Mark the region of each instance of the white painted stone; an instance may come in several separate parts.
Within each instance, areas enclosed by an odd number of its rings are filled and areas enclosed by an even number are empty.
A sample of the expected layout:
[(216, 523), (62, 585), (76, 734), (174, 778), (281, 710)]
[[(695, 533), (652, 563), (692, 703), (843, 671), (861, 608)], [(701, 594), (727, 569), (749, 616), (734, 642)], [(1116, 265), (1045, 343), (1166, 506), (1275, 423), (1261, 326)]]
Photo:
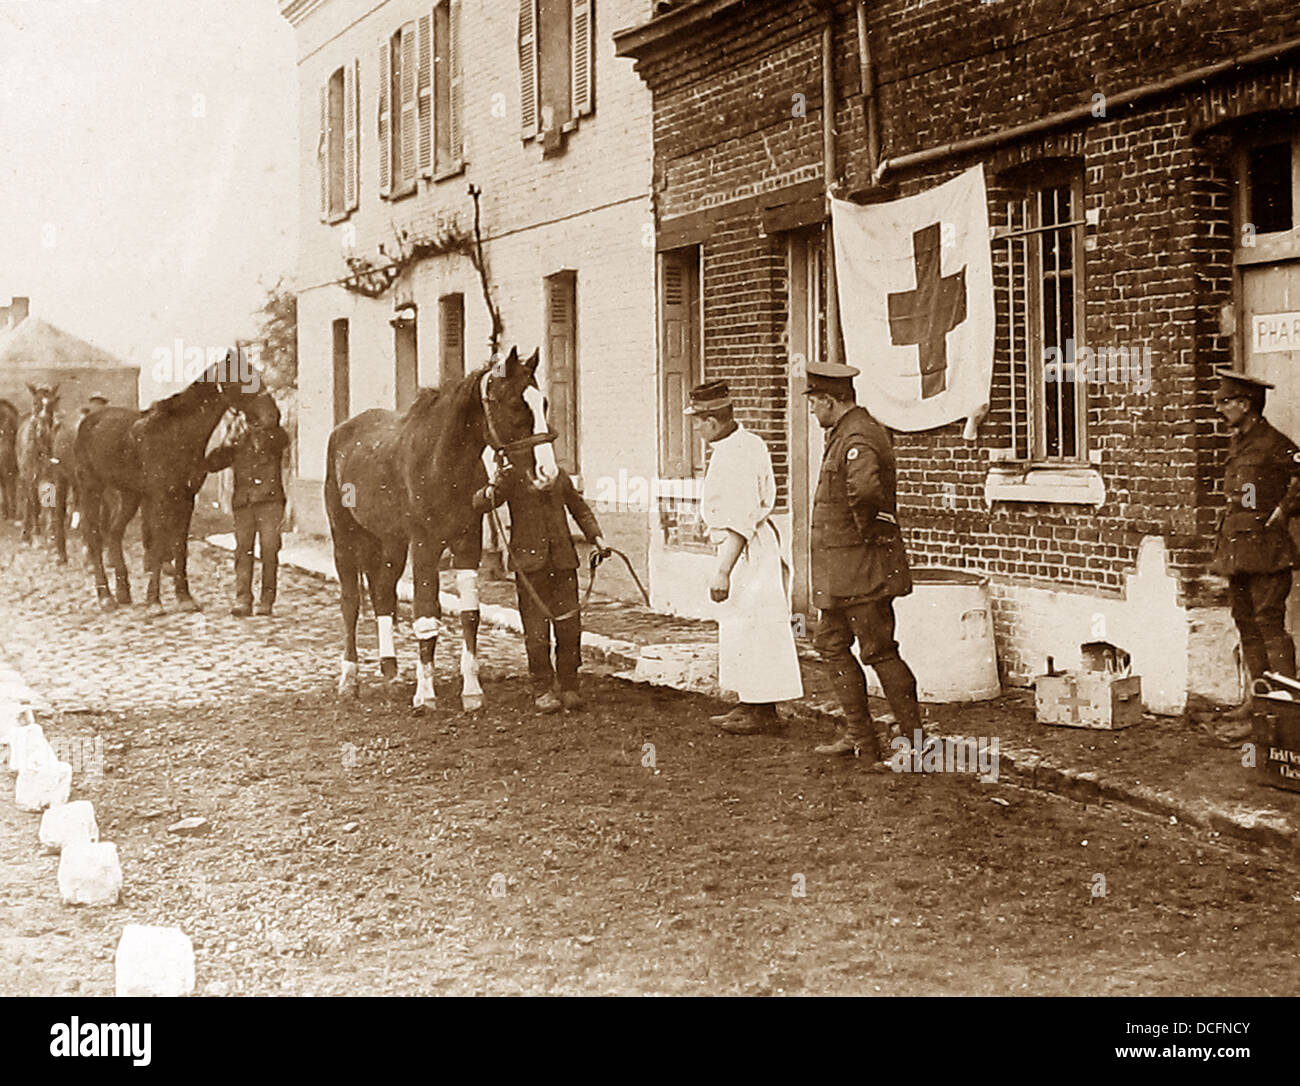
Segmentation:
[(8, 745), (11, 733), (18, 727), (36, 723), (30, 705), (15, 699), (10, 699), (0, 696), (0, 745)]
[(125, 927), (117, 948), (115, 958), (116, 983), (115, 988), (117, 997), (156, 997), (173, 998), (191, 994), (195, 986), (195, 956), (190, 938), (178, 928), (130, 924)]
[(95, 843), (100, 838), (92, 802), (83, 800), (49, 807), (43, 815), (39, 832), (40, 843), (48, 852), (59, 852), (65, 847), (80, 843)]
[(647, 645), (641, 647), (633, 677), (634, 681), (711, 694), (718, 693), (717, 672), (717, 645), (709, 643), (670, 643)]
[(42, 727), (38, 724), (30, 724), (17, 727), (10, 732), (9, 753), (9, 770), (16, 773), (28, 768), (37, 768), (48, 762), (54, 762), (58, 760), (44, 735)]
[(32, 812), (44, 811), (47, 807), (66, 804), (69, 800), (72, 777), (72, 767), (68, 762), (58, 761), (19, 771), (15, 788), (15, 803), (20, 810)]
[(116, 846), (110, 842), (70, 844), (62, 850), (57, 879), (62, 900), (65, 904), (84, 905), (109, 905), (117, 903), (122, 887), (122, 874)]

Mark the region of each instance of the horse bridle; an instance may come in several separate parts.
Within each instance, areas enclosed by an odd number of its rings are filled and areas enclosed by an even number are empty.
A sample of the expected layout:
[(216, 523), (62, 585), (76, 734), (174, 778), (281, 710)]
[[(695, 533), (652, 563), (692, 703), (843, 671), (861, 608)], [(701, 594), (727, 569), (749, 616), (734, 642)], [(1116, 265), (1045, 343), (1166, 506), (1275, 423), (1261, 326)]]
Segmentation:
[(512, 452), (517, 453), (555, 440), (558, 435), (555, 431), (549, 430), (543, 434), (531, 434), (511, 442), (504, 442), (496, 428), (489, 405), (497, 399), (488, 392), (491, 373), (489, 369), (482, 376), (479, 389), (479, 396), (488, 434), (489, 444), (499, 464), (507, 468), (515, 468), (510, 458)]

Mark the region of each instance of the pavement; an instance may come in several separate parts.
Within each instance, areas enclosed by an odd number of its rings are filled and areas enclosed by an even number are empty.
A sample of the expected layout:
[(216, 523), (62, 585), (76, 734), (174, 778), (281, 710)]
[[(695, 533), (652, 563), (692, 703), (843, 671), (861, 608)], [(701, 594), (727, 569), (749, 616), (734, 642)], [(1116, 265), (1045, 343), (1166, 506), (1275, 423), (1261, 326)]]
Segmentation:
[[(1144, 714), (1141, 723), (1116, 731), (1050, 726), (1036, 722), (1032, 690), (1010, 689), (991, 701), (924, 705), (926, 736), (996, 741), (998, 780), (1015, 786), (1052, 793), (1082, 804), (1118, 803), (1176, 823), (1189, 824), (1213, 836), (1235, 838), (1290, 851), (1300, 850), (1300, 795), (1263, 784), (1258, 770), (1247, 767), (1254, 745), (1245, 743), (1228, 746), (1206, 733), (1189, 718)], [(595, 591), (583, 615), (583, 662), (626, 679), (714, 696), (724, 696), (716, 686), (716, 628), (713, 623), (662, 615), (637, 604), (605, 597)], [(811, 646), (799, 644), (806, 698), (782, 709), (786, 715), (831, 735), (843, 717)], [(490, 628), (519, 637), (522, 631), (513, 582), (481, 581), (481, 620)], [(319, 537), (289, 535), (281, 550), (281, 562), (327, 581), (336, 581), (329, 541)], [(444, 610), (455, 613), (459, 604), (447, 577), (441, 597)], [(233, 536), (217, 534), (206, 537), (207, 545), (232, 551)], [(411, 601), (410, 572), (399, 586), (399, 601)], [(762, 737), (738, 737), (737, 742), (762, 743)], [(887, 712), (886, 703), (873, 701), (873, 712)]]

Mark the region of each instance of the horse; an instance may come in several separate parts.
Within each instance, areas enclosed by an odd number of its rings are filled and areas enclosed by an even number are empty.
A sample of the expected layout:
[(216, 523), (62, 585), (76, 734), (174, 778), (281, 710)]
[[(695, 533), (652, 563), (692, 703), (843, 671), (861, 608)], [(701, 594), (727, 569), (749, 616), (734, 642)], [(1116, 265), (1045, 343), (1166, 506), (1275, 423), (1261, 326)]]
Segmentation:
[(33, 411), (20, 425), (15, 439), (22, 513), (22, 540), (33, 543), (33, 535), (41, 535), (41, 509), (49, 509), (59, 564), (67, 563), (66, 541), (67, 501), (69, 479), (68, 470), (55, 453), (63, 427), (57, 413), (58, 401), (58, 386), (29, 386), (33, 402)]
[[(83, 419), (77, 430), (74, 453), (81, 520), (100, 605), (106, 611), (131, 602), (129, 578), (122, 550), (122, 536), (138, 508), (143, 507), (142, 533), (148, 582), (146, 605), (150, 614), (162, 614), (160, 586), (163, 565), (170, 559), (174, 564), (173, 583), (177, 606), (184, 611), (200, 610), (189, 589), (187, 570), (187, 541), (196, 495), (205, 477), (203, 462), (208, 440), (219, 419), (230, 406), (240, 409), (259, 396), (269, 399), (254, 371), (238, 377), (239, 355), (233, 348), (222, 362), (215, 362), (185, 389), (153, 404), (143, 412), (121, 407), (105, 407)], [(105, 535), (115, 576), (115, 595), (110, 593), (102, 555)]]
[(477, 569), (482, 549), (482, 516), (471, 508), (474, 493), (488, 481), (482, 457), (489, 444), (502, 457), (525, 446), (537, 448), (531, 481), (538, 486), (548, 485), (558, 475), (544, 401), (535, 379), (538, 352), (522, 362), (514, 348), (506, 359), (476, 370), (445, 390), (422, 389), (405, 413), (372, 408), (346, 421), (330, 433), (324, 493), (340, 587), (345, 644), (338, 695), (357, 697), (360, 692), (356, 638), (361, 574), (367, 577), (378, 630), (381, 674), (390, 684), (399, 680), (392, 634), (397, 587), (410, 551), (414, 584), (413, 631), (419, 646), (417, 686), (411, 705), (418, 710), (434, 707), (434, 659), (440, 616), (439, 567), (444, 551), (450, 547), (460, 600), (462, 707), (469, 712), (483, 707), (483, 692), (478, 680), (477, 635), (479, 620)]
[(17, 432), (20, 424), (20, 412), (11, 402), (0, 398), (0, 520), (15, 519), (18, 514), (17, 491), (18, 469), (16, 449)]

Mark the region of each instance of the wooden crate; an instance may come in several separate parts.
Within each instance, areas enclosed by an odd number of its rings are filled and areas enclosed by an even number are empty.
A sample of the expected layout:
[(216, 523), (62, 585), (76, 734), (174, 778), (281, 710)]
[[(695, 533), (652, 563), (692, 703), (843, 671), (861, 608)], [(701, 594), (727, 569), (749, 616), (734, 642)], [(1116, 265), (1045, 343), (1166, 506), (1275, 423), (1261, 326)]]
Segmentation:
[(1266, 697), (1256, 698), (1255, 705), (1258, 711), (1255, 717), (1256, 767), (1264, 782), (1272, 786), (1293, 791), (1300, 791), (1300, 703)]
[(1041, 723), (1083, 728), (1114, 730), (1128, 727), (1139, 722), (1142, 716), (1141, 677), (1133, 675), (1120, 678), (1106, 672), (1066, 672), (1038, 676), (1035, 682), (1037, 719)]

